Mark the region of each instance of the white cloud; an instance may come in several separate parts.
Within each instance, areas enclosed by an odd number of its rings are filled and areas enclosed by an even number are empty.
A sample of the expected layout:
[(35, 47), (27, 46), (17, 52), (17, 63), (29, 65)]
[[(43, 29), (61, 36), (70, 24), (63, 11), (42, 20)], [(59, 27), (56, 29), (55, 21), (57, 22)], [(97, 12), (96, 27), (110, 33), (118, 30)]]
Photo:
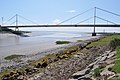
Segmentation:
[(70, 10), (66, 12), (70, 13), (75, 13), (77, 11), (75, 10)]
[(55, 19), (53, 22), (53, 24), (59, 24), (60, 22), (60, 20), (59, 19)]

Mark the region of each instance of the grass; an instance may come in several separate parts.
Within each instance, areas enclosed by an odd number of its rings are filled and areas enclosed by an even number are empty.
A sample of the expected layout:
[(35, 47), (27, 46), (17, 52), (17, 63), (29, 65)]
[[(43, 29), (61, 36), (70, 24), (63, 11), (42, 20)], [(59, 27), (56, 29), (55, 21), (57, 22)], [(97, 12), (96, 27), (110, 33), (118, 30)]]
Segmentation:
[(66, 44), (70, 43), (70, 41), (56, 41), (56, 44)]
[(106, 36), (105, 38), (98, 40), (100, 41), (92, 42), (89, 46), (88, 44), (89, 48), (91, 46), (104, 45), (109, 44), (111, 40), (116, 39), (120, 39), (120, 35), (118, 34), (112, 34), (114, 35)]
[(108, 80), (120, 80), (120, 78), (117, 79), (116, 77), (115, 79), (113, 78)]
[(94, 72), (93, 76), (95, 77), (99, 77), (101, 72), (104, 70), (105, 66), (106, 65), (103, 65), (99, 67), (94, 70)]
[(115, 55), (118, 60), (119, 58), (119, 60), (115, 61), (115, 64), (112, 68), (112, 70), (116, 72), (116, 73), (120, 73), (120, 52), (120, 47), (117, 47), (116, 51), (117, 53)]
[(4, 58), (4, 59), (9, 60), (15, 59), (16, 58), (26, 56), (24, 55), (19, 55), (13, 54), (15, 55), (11, 55)]
[(119, 58), (120, 58), (120, 47), (117, 47), (116, 52), (117, 52), (116, 57)]
[(83, 40), (77, 40), (77, 42), (81, 42)]
[[(116, 72), (116, 73), (120, 73), (120, 60), (117, 60), (116, 62), (115, 60), (115, 64), (112, 68), (112, 70)], [(120, 47), (119, 47), (115, 50), (117, 51), (116, 55), (117, 59), (120, 59)]]
[(115, 64), (112, 68), (113, 71), (117, 73), (120, 73), (120, 60), (116, 60), (118, 61), (115, 61)]
[[(113, 71), (120, 74), (120, 60), (116, 60), (118, 61), (115, 61), (115, 64), (112, 68)], [(115, 56), (116, 56), (117, 59), (120, 59), (120, 47), (117, 47), (116, 52), (117, 52)], [(108, 79), (111, 80), (120, 80), (120, 78), (110, 78), (112, 79)]]
[(3, 72), (0, 74), (0, 80), (2, 76), (9, 73), (10, 71), (7, 70)]
[(96, 68), (94, 71), (94, 77), (96, 77), (100, 76), (101, 70), (100, 68)]

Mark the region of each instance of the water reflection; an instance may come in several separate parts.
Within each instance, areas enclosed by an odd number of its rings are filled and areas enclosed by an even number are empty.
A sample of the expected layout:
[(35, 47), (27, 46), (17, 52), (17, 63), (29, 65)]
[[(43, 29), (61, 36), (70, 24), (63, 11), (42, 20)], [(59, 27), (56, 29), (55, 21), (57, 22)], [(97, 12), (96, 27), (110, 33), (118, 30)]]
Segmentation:
[(15, 43), (15, 44), (19, 44), (20, 42), (20, 37), (16, 36), (14, 37)]

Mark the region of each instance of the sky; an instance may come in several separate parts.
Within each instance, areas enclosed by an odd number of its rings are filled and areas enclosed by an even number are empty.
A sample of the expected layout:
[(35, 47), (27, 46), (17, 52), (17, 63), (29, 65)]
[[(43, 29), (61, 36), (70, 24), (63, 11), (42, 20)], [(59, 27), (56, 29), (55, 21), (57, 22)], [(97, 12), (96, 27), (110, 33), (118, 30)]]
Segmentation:
[[(22, 16), (38, 24), (57, 24), (76, 15), (81, 13), (91, 8), (97, 7), (108, 10), (114, 12), (118, 14), (120, 14), (120, 4), (119, 6), (120, 0), (0, 0), (0, 18), (4, 17), (4, 23), (10, 18), (15, 15), (17, 14)], [(110, 19), (110, 21), (116, 22), (119, 23), (120, 19), (120, 17), (117, 17), (113, 15), (103, 12), (99, 10), (97, 10), (97, 15), (103, 18)], [(81, 21), (93, 16), (93, 10), (91, 10), (91, 11), (70, 21), (66, 22), (72, 24), (81, 22)], [(19, 24), (32, 24), (32, 23), (19, 17), (18, 16), (18, 20)], [(102, 22), (108, 23), (106, 22), (101, 20), (97, 20), (98, 23), (104, 23)], [(7, 23), (5, 24), (10, 24), (16, 20), (14, 19)], [(92, 19), (91, 21), (87, 21), (86, 23), (90, 23), (94, 21)], [(0, 21), (0, 25), (2, 22), (2, 18)]]

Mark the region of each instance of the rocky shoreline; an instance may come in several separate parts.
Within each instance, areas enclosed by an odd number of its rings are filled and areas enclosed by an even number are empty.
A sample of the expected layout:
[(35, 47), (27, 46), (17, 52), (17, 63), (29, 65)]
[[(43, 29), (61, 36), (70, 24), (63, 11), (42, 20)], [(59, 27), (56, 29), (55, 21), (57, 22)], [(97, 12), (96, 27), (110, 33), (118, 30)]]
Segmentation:
[[(95, 61), (90, 64), (84, 69), (73, 74), (72, 75), (70, 79), (68, 80), (108, 80), (112, 78), (117, 75), (117, 74), (111, 71), (110, 72), (110, 68), (113, 68), (111, 67), (115, 65), (113, 64), (115, 61), (116, 60), (114, 56), (115, 56), (116, 51), (105, 51), (105, 52), (95, 59)], [(104, 68), (100, 73), (96, 74), (95, 75), (95, 70), (100, 68)]]
[[(109, 45), (105, 45), (87, 46), (93, 42), (96, 42), (105, 37), (98, 37), (100, 38), (96, 38), (88, 40), (87, 40), (80, 42), (70, 44), (67, 46), (63, 48), (57, 49), (56, 53), (54, 54), (50, 54), (50, 55), (45, 57), (42, 59), (35, 62), (31, 62), (24, 66), (28, 66), (21, 72), (18, 67), (11, 72), (9, 73), (11, 74), (2, 76), (2, 80), (6, 80), (6, 77), (8, 80), (10, 79), (30, 80), (108, 80), (115, 77), (120, 77), (120, 74), (117, 74), (111, 70), (112, 66), (114, 66), (114, 63), (116, 59), (115, 57), (116, 51), (112, 50)], [(39, 54), (35, 55), (38, 56)]]
[[(101, 55), (106, 51), (108, 47), (104, 46), (105, 47), (101, 46), (96, 46), (98, 47), (93, 47), (87, 51), (90, 52), (85, 54), (80, 52), (79, 52), (71, 58), (66, 60), (63, 62), (59, 61), (61, 62), (58, 62), (58, 64), (48, 66), (47, 68), (39, 73), (33, 77), (27, 80), (66, 80), (70, 79), (71, 80), (71, 79), (75, 80), (73, 79), (77, 80), (75, 79), (82, 80), (90, 80), (90, 78), (86, 77), (82, 77), (84, 76), (90, 72), (93, 62), (97, 59), (95, 58)], [(90, 65), (89, 68), (85, 69), (85, 67), (87, 67), (90, 63), (91, 67)], [(80, 71), (81, 70), (83, 71)], [(78, 71), (80, 72), (77, 72)], [(78, 73), (75, 73), (76, 72)]]

